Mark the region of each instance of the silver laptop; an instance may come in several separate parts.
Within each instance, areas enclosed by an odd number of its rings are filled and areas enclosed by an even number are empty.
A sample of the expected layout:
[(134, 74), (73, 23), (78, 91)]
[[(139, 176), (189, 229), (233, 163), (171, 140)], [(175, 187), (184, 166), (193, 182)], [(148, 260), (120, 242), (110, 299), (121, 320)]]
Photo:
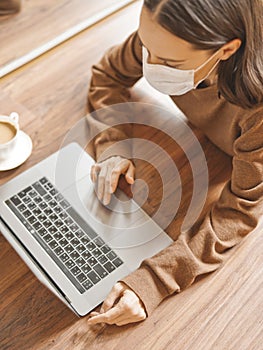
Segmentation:
[(119, 280), (136, 269), (145, 258), (152, 256), (172, 243), (172, 239), (131, 199), (118, 189), (113, 196), (109, 205), (105, 206), (97, 199), (96, 188), (90, 179), (90, 170), (94, 160), (76, 143), (71, 143), (62, 149), (0, 187), (0, 230), (6, 238), (39, 279), (43, 283), (79, 316), (85, 315), (104, 300), (114, 284)]

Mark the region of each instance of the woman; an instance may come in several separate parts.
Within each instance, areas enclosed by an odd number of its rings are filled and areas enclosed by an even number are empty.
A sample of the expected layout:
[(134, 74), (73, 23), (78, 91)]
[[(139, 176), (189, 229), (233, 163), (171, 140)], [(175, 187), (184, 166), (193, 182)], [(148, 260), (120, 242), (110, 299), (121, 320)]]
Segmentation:
[[(225, 152), (233, 157), (231, 178), (226, 184), (218, 200), (212, 207), (199, 227), (186, 238), (181, 236), (170, 246), (152, 258), (145, 260), (137, 270), (115, 285), (103, 304), (100, 313), (92, 313), (89, 323), (103, 322), (120, 325), (144, 320), (166, 296), (183, 290), (193, 283), (197, 276), (218, 269), (225, 259), (224, 252), (238, 243), (257, 226), (262, 213), (263, 175), (263, 37), (262, 29), (263, 5), (262, 0), (145, 0), (141, 13), (139, 29), (127, 38), (123, 44), (109, 50), (99, 63), (93, 67), (93, 74), (88, 98), (91, 111), (107, 106), (129, 100), (128, 89), (144, 75), (150, 84), (161, 92), (168, 94), (191, 122), (202, 130), (210, 140)], [(92, 170), (92, 180), (98, 183), (98, 196), (105, 204), (109, 203), (111, 193), (115, 192), (120, 174), (125, 174), (126, 181), (131, 185), (134, 181), (135, 168), (132, 161), (107, 152), (102, 153), (115, 141), (127, 137), (122, 129), (113, 129), (101, 132), (94, 142), (97, 162)], [(91, 127), (106, 121), (89, 116), (88, 120)]]

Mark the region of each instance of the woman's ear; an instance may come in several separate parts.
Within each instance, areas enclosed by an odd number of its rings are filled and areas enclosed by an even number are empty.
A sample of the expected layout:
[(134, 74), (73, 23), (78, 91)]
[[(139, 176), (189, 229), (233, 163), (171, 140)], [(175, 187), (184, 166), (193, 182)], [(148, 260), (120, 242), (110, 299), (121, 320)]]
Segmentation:
[(219, 59), (224, 60), (226, 60), (232, 56), (240, 47), (242, 44), (242, 40), (237, 38), (232, 40), (231, 41), (224, 45), (221, 49), (223, 52), (223, 54), (221, 58)]

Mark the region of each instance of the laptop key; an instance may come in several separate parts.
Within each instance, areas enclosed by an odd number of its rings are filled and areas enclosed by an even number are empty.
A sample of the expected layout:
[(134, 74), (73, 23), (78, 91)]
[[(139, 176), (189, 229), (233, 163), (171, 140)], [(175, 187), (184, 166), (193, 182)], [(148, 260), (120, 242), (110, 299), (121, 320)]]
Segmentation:
[(49, 245), (51, 249), (56, 249), (54, 248), (58, 247), (58, 243), (54, 240), (53, 239), (50, 243), (49, 241)]
[(34, 198), (33, 199), (36, 204), (39, 204), (43, 201), (41, 197), (37, 196)]
[(91, 271), (91, 267), (87, 264), (85, 264), (85, 265), (81, 267), (82, 271), (86, 274)]
[(44, 228), (42, 228), (38, 230), (38, 234), (41, 236), (45, 236), (43, 235), (47, 234), (47, 230)]
[(49, 216), (53, 213), (52, 209), (48, 207), (48, 208), (45, 209), (44, 212), (47, 216)]
[[(61, 211), (59, 214), (60, 219), (64, 220), (69, 216), (63, 211)], [(58, 209), (63, 210), (59, 207), (57, 207), (53, 209), (55, 210), (53, 211), (56, 211), (56, 208), (60, 208)]]
[(88, 259), (92, 256), (90, 252), (89, 251), (85, 251), (82, 253), (82, 257), (87, 260)]
[(65, 247), (65, 251), (70, 254), (71, 253), (75, 250), (74, 249), (71, 245), (69, 245)]
[(70, 256), (73, 260), (77, 260), (80, 256), (78, 252), (74, 251), (70, 254)]
[(90, 258), (89, 258), (87, 262), (91, 267), (97, 264), (97, 260), (93, 257), (92, 257)]
[(47, 203), (48, 202), (51, 200), (52, 200), (52, 196), (51, 196), (48, 194), (47, 193), (44, 197), (44, 199)]
[(63, 209), (66, 209), (71, 206), (69, 204), (66, 200), (62, 200), (60, 203), (60, 204)]
[(76, 276), (81, 273), (81, 270), (76, 266), (75, 266), (70, 270), (73, 275)]
[[(62, 238), (62, 239), (59, 238), (60, 236), (63, 237), (61, 234), (62, 233), (56, 233), (58, 234), (54, 235), (54, 238), (58, 240), (59, 240), (59, 245), (60, 243), (61, 247), (66, 247), (69, 242), (66, 238)], [(55, 236), (58, 235), (58, 238), (56, 237)]]
[(50, 232), (53, 236), (56, 232), (58, 232), (57, 228), (53, 226), (52, 226), (48, 228), (49, 234)]
[(90, 241), (90, 239), (86, 236), (84, 237), (82, 237), (81, 240), (84, 245), (87, 245)]
[(110, 249), (108, 245), (104, 245), (104, 246), (100, 248), (103, 253), (106, 254), (110, 251)]
[(26, 210), (27, 207), (23, 204), (22, 204), (18, 206), (18, 210), (21, 212), (24, 212), (22, 211)]
[(92, 283), (96, 284), (97, 283), (101, 280), (99, 276), (93, 271), (92, 271), (87, 274), (87, 275), (92, 282)]
[(68, 227), (64, 225), (65, 226), (60, 227), (60, 231), (64, 234), (68, 232), (69, 232), (69, 228)]
[(98, 237), (95, 239), (94, 238), (94, 243), (98, 246), (100, 247), (104, 245), (105, 243), (102, 238)]
[(47, 243), (51, 241), (53, 239), (51, 235), (49, 234), (45, 235), (43, 238)]
[(31, 216), (27, 219), (30, 224), (34, 224), (37, 220), (36, 217), (34, 217), (33, 215)]
[(66, 237), (69, 241), (74, 238), (74, 235), (70, 232), (69, 232), (65, 234), (65, 239)]
[(55, 208), (57, 206), (57, 202), (55, 200), (51, 200), (50, 202), (49, 200), (49, 205), (51, 208)]
[(63, 261), (61, 262), (65, 262), (68, 261), (69, 257), (66, 253), (63, 253), (60, 257), (60, 259)]
[(117, 258), (117, 255), (112, 251), (110, 251), (107, 255), (108, 259), (111, 260), (115, 260), (113, 259)]
[(39, 205), (39, 207), (43, 210), (47, 208), (48, 206), (45, 202), (41, 202)]
[(60, 214), (62, 212), (62, 208), (58, 206), (57, 206), (53, 208), (54, 212), (56, 212), (56, 214)]
[(54, 196), (59, 192), (54, 188), (53, 188), (48, 192), (53, 196)]
[(72, 232), (76, 232), (79, 228), (76, 224), (73, 224), (69, 227)]
[(39, 182), (43, 185), (47, 183), (48, 181), (46, 177), (44, 177), (40, 179)]
[[(59, 232), (56, 230), (56, 232), (53, 236), (54, 239), (58, 241), (63, 238), (63, 235)], [(67, 240), (65, 245), (69, 242)], [(60, 244), (61, 246), (61, 241)]]
[(43, 225), (47, 228), (51, 226), (52, 224), (53, 223), (48, 220), (47, 220), (43, 222)]
[(33, 211), (33, 214), (36, 216), (40, 215), (42, 212), (39, 208), (35, 208)]
[(37, 182), (33, 184), (34, 189), (37, 191), (40, 196), (44, 196), (47, 192), (46, 191), (41, 185), (39, 182)]
[(108, 272), (99, 264), (98, 264), (93, 267), (93, 268), (100, 277), (101, 279), (107, 276), (108, 274)]
[(95, 244), (93, 242), (89, 242), (86, 246), (86, 248), (90, 251), (91, 251), (96, 248)]
[(84, 236), (86, 234), (80, 229), (76, 231), (75, 234), (78, 238), (80, 238)]
[(101, 255), (98, 259), (98, 260), (101, 264), (105, 264), (108, 260), (105, 255)]
[(84, 245), (83, 244), (79, 244), (76, 248), (76, 250), (80, 253), (84, 252), (86, 249)]
[(52, 213), (49, 217), (50, 220), (54, 222), (55, 221), (59, 218), (58, 217), (55, 213)]
[(11, 197), (11, 199), (10, 199), (13, 203), (16, 207), (17, 206), (22, 203), (18, 196), (14, 195), (16, 196)]
[(109, 273), (115, 270), (116, 269), (114, 265), (110, 262), (108, 262), (102, 266), (106, 267), (105, 268)]
[(123, 261), (119, 258), (117, 258), (111, 262), (117, 267), (121, 266), (123, 263)]
[(76, 264), (80, 267), (81, 267), (86, 264), (86, 261), (82, 258), (80, 257), (76, 262)]
[(58, 246), (55, 250), (54, 252), (55, 252), (57, 256), (58, 254), (58, 256), (63, 253), (63, 249), (62, 248)]
[(79, 245), (80, 243), (80, 242), (75, 236), (71, 241), (70, 243), (75, 247)]
[(39, 222), (35, 222), (37, 223), (33, 224), (34, 229), (38, 231), (42, 226)]
[(77, 276), (77, 280), (81, 283), (82, 283), (88, 278), (82, 273), (81, 273)]
[(32, 198), (36, 197), (37, 196), (37, 192), (33, 190), (29, 192), (28, 195), (29, 196)]
[(26, 196), (22, 198), (23, 202), (26, 204), (30, 203), (31, 202), (31, 198), (27, 196)]
[(23, 212), (23, 216), (26, 218), (28, 218), (32, 215), (30, 211), (28, 210), (27, 210)]
[(46, 216), (44, 214), (40, 214), (38, 217), (38, 219), (41, 223), (42, 222), (46, 220)]
[(31, 210), (35, 209), (37, 207), (35, 203), (34, 202), (30, 202), (29, 204), (28, 202), (28, 208)]
[(91, 281), (89, 280), (87, 280), (82, 284), (83, 286), (86, 290), (90, 289), (93, 285)]
[(97, 248), (93, 250), (92, 253), (96, 258), (100, 256), (101, 254), (102, 256), (102, 252)]
[(73, 267), (74, 265), (75, 267), (75, 264), (73, 260), (71, 259), (69, 260), (64, 264), (69, 268), (69, 269)]

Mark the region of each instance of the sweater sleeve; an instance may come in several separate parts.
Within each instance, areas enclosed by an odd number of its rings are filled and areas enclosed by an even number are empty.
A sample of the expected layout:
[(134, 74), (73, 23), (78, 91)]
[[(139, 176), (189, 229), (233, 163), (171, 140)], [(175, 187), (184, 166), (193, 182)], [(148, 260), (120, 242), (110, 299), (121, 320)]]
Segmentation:
[(214, 203), (199, 227), (180, 234), (179, 238), (171, 245), (156, 255), (142, 262), (140, 268), (122, 280), (137, 293), (143, 302), (149, 315), (165, 297), (174, 293), (182, 291), (192, 284), (197, 276), (213, 271), (220, 267), (229, 255), (227, 251), (242, 241), (242, 239), (255, 229), (259, 224), (260, 219), (263, 215), (263, 118), (262, 113), (252, 116), (241, 124), (241, 135), (235, 140), (231, 179), (225, 185), (217, 202)]
[[(88, 95), (88, 113), (87, 118), (90, 134), (94, 135), (93, 140), (94, 153), (97, 161), (101, 161), (113, 155), (122, 155), (128, 158), (132, 158), (131, 150), (131, 146), (129, 142), (123, 143), (118, 147), (108, 149), (118, 141), (131, 138), (132, 124), (129, 124), (129, 115), (116, 116), (116, 109), (111, 113), (110, 105), (127, 102), (130, 97), (129, 90), (142, 76), (142, 49), (139, 37), (136, 31), (129, 36), (122, 44), (110, 48), (102, 58), (98, 64), (92, 66), (92, 75)], [(119, 121), (119, 120), (123, 121), (122, 125)], [(94, 112), (100, 109), (98, 113)]]

